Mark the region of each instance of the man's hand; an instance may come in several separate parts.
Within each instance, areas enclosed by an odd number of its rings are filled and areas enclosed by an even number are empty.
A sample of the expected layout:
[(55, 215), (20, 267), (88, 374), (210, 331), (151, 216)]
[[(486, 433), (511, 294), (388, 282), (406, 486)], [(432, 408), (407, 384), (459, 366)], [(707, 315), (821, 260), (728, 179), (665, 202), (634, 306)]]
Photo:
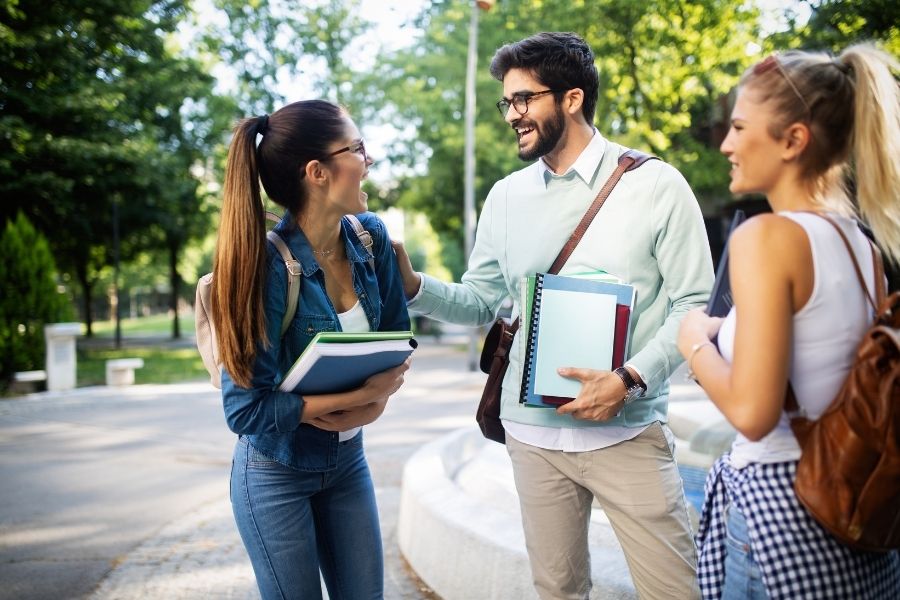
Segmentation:
[(581, 390), (575, 400), (557, 408), (557, 414), (569, 414), (575, 418), (580, 419), (598, 421), (605, 421), (615, 417), (623, 407), (626, 393), (625, 385), (620, 377), (611, 371), (607, 371), (579, 368), (562, 368), (557, 371), (561, 376), (579, 380), (582, 384)]
[(421, 280), (420, 276), (413, 268), (408, 255), (402, 242), (391, 239), (391, 244), (396, 256), (399, 269), (403, 284), (404, 293), (407, 300), (413, 297), (417, 294), (421, 284)]

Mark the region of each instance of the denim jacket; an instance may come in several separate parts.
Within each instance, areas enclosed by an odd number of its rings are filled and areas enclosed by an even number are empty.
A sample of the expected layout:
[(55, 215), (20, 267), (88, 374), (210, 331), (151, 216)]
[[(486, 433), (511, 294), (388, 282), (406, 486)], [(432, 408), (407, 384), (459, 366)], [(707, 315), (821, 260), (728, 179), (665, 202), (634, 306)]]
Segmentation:
[[(341, 331), (335, 308), (326, 293), (324, 277), (305, 235), (288, 212), (275, 228), (300, 264), (302, 271), (297, 311), (285, 335), (280, 337), (281, 324), (286, 308), (287, 271), (281, 256), (271, 243), (267, 244), (267, 276), (263, 295), (268, 346), (258, 345), (250, 388), (238, 387), (223, 368), (222, 393), (225, 416), (230, 429), (240, 435), (245, 435), (256, 449), (280, 463), (302, 471), (326, 471), (335, 468), (338, 445), (338, 434), (300, 423), (304, 404), (300, 395), (276, 390), (282, 377), (316, 334), (323, 331)], [(359, 240), (351, 224), (343, 219), (341, 234), (351, 266), (354, 289), (373, 331), (408, 330), (410, 326), (399, 270), (384, 223), (377, 216), (367, 212), (358, 216), (363, 226), (373, 236), (374, 270), (368, 261), (372, 257)]]

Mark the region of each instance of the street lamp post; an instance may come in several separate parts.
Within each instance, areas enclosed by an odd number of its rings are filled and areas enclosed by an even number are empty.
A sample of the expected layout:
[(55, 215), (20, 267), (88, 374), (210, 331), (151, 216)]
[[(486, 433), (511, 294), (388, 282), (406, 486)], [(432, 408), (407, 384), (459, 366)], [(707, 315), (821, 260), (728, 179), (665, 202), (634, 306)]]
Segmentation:
[(116, 350), (121, 349), (122, 340), (121, 329), (121, 319), (119, 303), (119, 282), (120, 260), (120, 236), (119, 227), (120, 223), (119, 208), (119, 200), (117, 195), (112, 201), (114, 266), (114, 280), (113, 284), (114, 292), (113, 302), (114, 309), (115, 331), (115, 341), (114, 346)]
[[(475, 159), (474, 134), (475, 116), (477, 51), (479, 10), (489, 10), (494, 4), (493, 0), (480, 0), (472, 3), (469, 29), (465, 97), (465, 112), (464, 123), (465, 137), (464, 160), (464, 217), (465, 253), (467, 260), (473, 250), (476, 224), (476, 217), (474, 196), (475, 178)], [(478, 329), (470, 330), (468, 345), (468, 369), (475, 372), (477, 365)]]

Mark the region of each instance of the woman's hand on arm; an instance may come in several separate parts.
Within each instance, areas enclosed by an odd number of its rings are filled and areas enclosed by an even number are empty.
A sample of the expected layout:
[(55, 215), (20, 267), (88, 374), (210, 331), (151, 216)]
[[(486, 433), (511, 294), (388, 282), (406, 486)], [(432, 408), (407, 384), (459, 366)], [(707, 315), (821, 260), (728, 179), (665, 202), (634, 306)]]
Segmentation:
[(403, 283), (404, 293), (407, 299), (413, 298), (418, 292), (421, 285), (421, 277), (413, 268), (409, 257), (402, 242), (395, 240), (391, 240), (391, 244), (396, 256), (399, 269)]
[[(748, 439), (759, 440), (774, 429), (782, 414), (786, 384), (789, 372), (794, 304), (792, 293), (798, 274), (811, 267), (808, 244), (801, 228), (799, 239), (791, 221), (774, 215), (763, 215), (750, 220), (734, 232), (729, 243), (729, 275), (737, 316), (733, 360), (730, 365), (718, 353), (706, 348), (698, 349), (693, 355), (690, 365), (708, 395), (733, 426)], [(702, 342), (710, 322), (700, 315), (687, 315), (683, 323), (678, 342), (680, 350), (688, 357), (695, 344)]]
[(301, 421), (329, 431), (343, 431), (375, 421), (383, 412), (389, 397), (397, 391), (404, 382), (404, 374), (409, 368), (412, 359), (408, 358), (403, 364), (370, 377), (360, 388), (345, 393), (308, 396), (304, 398), (305, 403)]
[(724, 319), (708, 316), (703, 308), (696, 308), (689, 311), (682, 320), (677, 339), (678, 348), (685, 360), (690, 360), (695, 345), (709, 342), (718, 332)]

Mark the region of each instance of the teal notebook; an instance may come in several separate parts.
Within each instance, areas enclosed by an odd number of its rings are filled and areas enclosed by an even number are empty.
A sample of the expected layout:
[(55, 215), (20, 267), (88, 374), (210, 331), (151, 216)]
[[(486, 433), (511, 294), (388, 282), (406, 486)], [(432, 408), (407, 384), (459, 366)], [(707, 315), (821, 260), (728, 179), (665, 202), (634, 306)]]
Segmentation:
[(616, 299), (614, 295), (568, 290), (543, 289), (540, 315), (535, 346), (536, 356), (534, 378), (534, 393), (545, 396), (576, 397), (581, 386), (580, 381), (560, 376), (556, 370), (561, 367), (568, 367), (610, 370), (612, 361), (615, 320)]
[(608, 370), (621, 364), (625, 352), (630, 324), (630, 313), (635, 301), (635, 291), (633, 286), (608, 280), (613, 276), (601, 271), (564, 276), (547, 274), (537, 274), (523, 282), (524, 301), (523, 322), (525, 326), (522, 336), (525, 346), (522, 356), (522, 380), (520, 401), (524, 406), (555, 408), (561, 403), (576, 396), (581, 386), (580, 381), (563, 378), (556, 373), (557, 368), (567, 366)]

